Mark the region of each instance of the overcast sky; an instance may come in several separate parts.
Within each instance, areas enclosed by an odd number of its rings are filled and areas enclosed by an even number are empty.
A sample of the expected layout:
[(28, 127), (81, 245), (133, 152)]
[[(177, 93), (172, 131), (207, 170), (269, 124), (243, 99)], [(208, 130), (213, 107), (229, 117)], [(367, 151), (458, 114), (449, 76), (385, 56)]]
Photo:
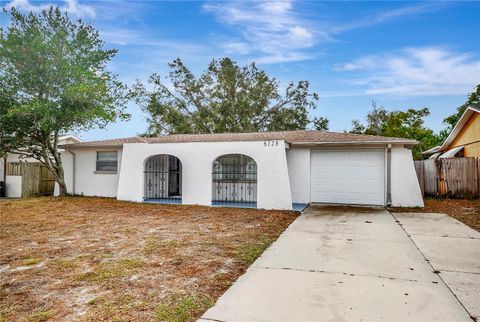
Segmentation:
[[(464, 102), (468, 93), (480, 82), (480, 2), (402, 2), (287, 1), (265, 2), (231, 1), (181, 1), (41, 1), (14, 0), (0, 2), (2, 7), (12, 7), (26, 11), (37, 11), (51, 4), (58, 4), (73, 17), (84, 19), (99, 29), (108, 46), (119, 50), (110, 67), (126, 84), (132, 84), (135, 79), (145, 80), (153, 71), (164, 75), (167, 70), (167, 62), (179, 57), (196, 73), (201, 72), (212, 58), (230, 57), (242, 64), (254, 61), (283, 84), (290, 81), (307, 80), (320, 96), (318, 108), (313, 114), (330, 118), (330, 131), (341, 131), (351, 129), (351, 119), (363, 119), (370, 108), (372, 99), (389, 109), (429, 107), (432, 113), (426, 124), (438, 132), (442, 127), (442, 119)], [(106, 129), (80, 133), (81, 138), (88, 140), (132, 136), (146, 130), (145, 116), (137, 106), (130, 104), (131, 121), (112, 124)], [(0, 26), (8, 26), (8, 18), (3, 12), (0, 16)]]

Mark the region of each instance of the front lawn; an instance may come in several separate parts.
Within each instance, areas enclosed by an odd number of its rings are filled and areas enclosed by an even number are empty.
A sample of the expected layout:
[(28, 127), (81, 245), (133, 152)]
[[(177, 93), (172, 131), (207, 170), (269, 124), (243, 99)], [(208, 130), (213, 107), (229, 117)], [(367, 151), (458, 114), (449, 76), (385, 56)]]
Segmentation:
[(295, 212), (192, 206), (138, 204), (101, 198), (71, 197), (67, 198), (41, 198), (1, 202), (0, 207), (0, 320), (24, 320), (41, 321), (50, 319), (59, 320), (145, 320), (192, 321), (200, 316), (296, 217)]
[(408, 212), (431, 213), (444, 213), (460, 221), (474, 229), (480, 232), (480, 199), (471, 200), (461, 199), (440, 199), (428, 198), (424, 200), (425, 206), (424, 208), (394, 208), (388, 209), (394, 212)]

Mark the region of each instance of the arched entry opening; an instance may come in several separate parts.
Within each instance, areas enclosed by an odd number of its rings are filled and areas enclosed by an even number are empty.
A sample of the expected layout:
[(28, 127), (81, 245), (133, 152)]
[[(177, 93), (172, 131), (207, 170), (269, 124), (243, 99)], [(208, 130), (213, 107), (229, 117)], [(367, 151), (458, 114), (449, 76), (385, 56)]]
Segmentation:
[(257, 164), (251, 157), (241, 154), (229, 154), (218, 157), (213, 163), (212, 168), (212, 205), (218, 205), (248, 207), (257, 207)]
[(177, 157), (170, 155), (163, 154), (150, 157), (145, 161), (144, 168), (144, 191), (143, 200), (147, 202), (182, 203), (182, 165), (180, 161)]

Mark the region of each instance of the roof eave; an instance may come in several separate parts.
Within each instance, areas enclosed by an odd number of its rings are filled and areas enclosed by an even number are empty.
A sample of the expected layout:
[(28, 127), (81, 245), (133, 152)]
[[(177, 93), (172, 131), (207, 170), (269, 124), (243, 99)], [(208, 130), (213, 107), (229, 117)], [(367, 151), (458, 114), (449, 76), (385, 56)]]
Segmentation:
[(405, 145), (412, 146), (419, 144), (419, 141), (411, 140), (407, 140), (403, 141), (356, 141), (334, 142), (335, 141), (327, 142), (291, 142), (291, 145), (345, 145), (382, 145), (397, 144), (401, 144)]

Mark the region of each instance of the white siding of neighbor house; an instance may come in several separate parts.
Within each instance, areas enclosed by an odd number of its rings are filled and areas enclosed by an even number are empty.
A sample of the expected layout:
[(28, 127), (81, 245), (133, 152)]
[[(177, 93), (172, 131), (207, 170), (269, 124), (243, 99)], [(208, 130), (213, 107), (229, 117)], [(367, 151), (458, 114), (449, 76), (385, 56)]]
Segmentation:
[(145, 143), (125, 144), (123, 149), (122, 168), (120, 176), (117, 199), (141, 202), (143, 197), (143, 170), (144, 162), (148, 157), (159, 154), (169, 154), (179, 158), (182, 164), (182, 204), (189, 204), (210, 205), (212, 197), (212, 167), (214, 160), (220, 156), (228, 154), (244, 154), (254, 159), (257, 164), (257, 207), (267, 209), (292, 209), (292, 203), (284, 141), (279, 140), (277, 145), (265, 146), (263, 141), (251, 142), (213, 142), (149, 144)]
[[(75, 190), (73, 186), (73, 155), (68, 151), (62, 151), (62, 161), (64, 168), (65, 179), (67, 187), (67, 192), (71, 194), (90, 196), (113, 197), (117, 197), (119, 175), (121, 167), (122, 154), (122, 150), (116, 148), (112, 149), (106, 148), (102, 148), (98, 149), (80, 149), (74, 150), (76, 163), (75, 184)], [(117, 173), (96, 173), (96, 163), (97, 151), (118, 151), (118, 168)], [(56, 184), (55, 191), (55, 195), (58, 195), (58, 187)]]
[(415, 170), (411, 150), (400, 147), (393, 147), (391, 151), (391, 200), (392, 206), (399, 207), (423, 207), (424, 205), (422, 196), (419, 184)]
[(293, 203), (303, 203), (307, 204), (310, 203), (310, 148), (298, 148), (292, 147), (291, 149), (287, 150), (286, 154), (287, 158), (288, 170), (290, 183), (292, 198)]

